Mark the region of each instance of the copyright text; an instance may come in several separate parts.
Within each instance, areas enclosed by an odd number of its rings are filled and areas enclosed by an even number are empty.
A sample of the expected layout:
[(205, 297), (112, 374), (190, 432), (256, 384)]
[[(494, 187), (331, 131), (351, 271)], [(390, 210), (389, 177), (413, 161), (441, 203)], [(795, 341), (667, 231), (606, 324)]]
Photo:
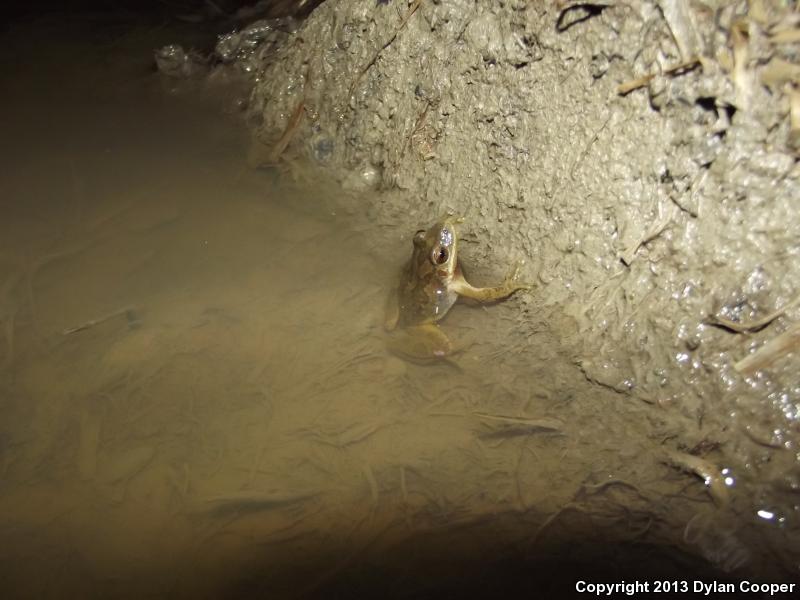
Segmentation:
[(692, 593), (707, 596), (712, 594), (741, 593), (766, 594), (770, 596), (795, 593), (796, 583), (758, 583), (745, 580), (737, 583), (721, 582), (714, 581), (710, 582), (681, 580), (664, 580), (605, 583), (597, 583), (580, 580), (575, 583), (575, 590), (580, 593), (584, 593), (600, 597), (610, 597), (616, 595), (622, 595), (633, 596), (640, 593)]

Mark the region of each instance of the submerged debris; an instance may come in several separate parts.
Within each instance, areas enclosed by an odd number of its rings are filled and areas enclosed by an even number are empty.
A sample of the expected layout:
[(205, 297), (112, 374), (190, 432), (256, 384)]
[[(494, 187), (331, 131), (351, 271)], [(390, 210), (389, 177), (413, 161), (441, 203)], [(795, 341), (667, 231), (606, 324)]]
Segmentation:
[(97, 318), (89, 320), (79, 325), (62, 330), (62, 335), (68, 335), (82, 331), (106, 322), (116, 317), (124, 315), (129, 328), (133, 328), (138, 325), (140, 320), (135, 307), (131, 306), (127, 306)]
[(185, 51), (181, 45), (177, 44), (170, 44), (157, 49), (154, 54), (155, 61), (158, 71), (170, 77), (181, 79), (185, 79), (195, 77), (205, 73), (209, 64), (209, 60), (196, 51)]
[(206, 512), (217, 515), (224, 515), (234, 513), (244, 513), (271, 510), (301, 503), (319, 496), (319, 492), (288, 493), (277, 491), (264, 492), (260, 491), (244, 491), (217, 495), (201, 499), (196, 506), (198, 512)]
[(289, 34), (294, 32), (297, 24), (293, 18), (286, 19), (264, 19), (256, 21), (239, 31), (235, 30), (220, 36), (214, 50), (214, 55), (224, 63), (238, 61), (245, 71), (250, 72), (257, 64), (250, 60), (258, 53), (258, 58), (262, 58), (267, 54), (273, 51), (285, 41)]
[(275, 143), (271, 145), (263, 143), (257, 136), (253, 137), (248, 156), (248, 164), (253, 168), (258, 168), (274, 166), (278, 164), (282, 156), (289, 145), (295, 134), (305, 113), (305, 100), (301, 99), (291, 115), (281, 136)]
[(720, 516), (708, 510), (697, 514), (687, 523), (684, 529), (683, 539), (686, 543), (697, 546), (704, 557), (710, 562), (725, 572), (731, 572), (744, 566), (751, 558), (751, 553), (730, 527), (720, 521)]
[(6, 347), (7, 351), (3, 362), (6, 366), (12, 363), (14, 354), (14, 342), (15, 320), (16, 315), (19, 309), (19, 305), (14, 295), (16, 289), (22, 278), (22, 273), (9, 275), (0, 287), (0, 330), (5, 340)]
[(213, 50), (205, 53), (194, 50), (186, 51), (180, 44), (170, 44), (155, 50), (155, 61), (159, 72), (171, 77), (183, 79), (205, 75), (213, 65), (235, 65), (241, 73), (255, 74), (259, 66), (280, 47), (297, 28), (298, 22), (292, 15), (276, 18), (261, 18), (240, 29), (235, 29), (219, 36)]
[(552, 419), (541, 419), (473, 412), (472, 414), (483, 422), (490, 429), (480, 435), (481, 438), (490, 439), (506, 438), (543, 433), (556, 434), (561, 435), (562, 423)]
[(700, 477), (704, 482), (710, 495), (715, 503), (718, 507), (723, 507), (727, 505), (729, 501), (729, 496), (727, 487), (724, 476), (719, 469), (711, 462), (696, 456), (680, 452), (668, 452), (666, 456), (666, 462), (670, 465)]

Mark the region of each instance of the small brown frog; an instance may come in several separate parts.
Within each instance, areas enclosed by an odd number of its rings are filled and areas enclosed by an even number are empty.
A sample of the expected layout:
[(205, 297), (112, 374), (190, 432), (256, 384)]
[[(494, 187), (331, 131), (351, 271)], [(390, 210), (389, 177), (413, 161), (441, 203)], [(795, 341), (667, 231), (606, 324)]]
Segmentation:
[(414, 248), (412, 256), (403, 271), (398, 288), (391, 294), (387, 308), (385, 328), (393, 333), (389, 342), (389, 349), (408, 358), (422, 360), (446, 357), (453, 352), (451, 341), (439, 328), (436, 322), (442, 319), (460, 295), (480, 302), (490, 302), (502, 299), (521, 289), (530, 289), (530, 285), (516, 282), (520, 265), (514, 268), (503, 283), (495, 287), (477, 288), (468, 283), (465, 279), (457, 257), (458, 240), (455, 225), (460, 220), (445, 216), (427, 230), (418, 230), (413, 239)]

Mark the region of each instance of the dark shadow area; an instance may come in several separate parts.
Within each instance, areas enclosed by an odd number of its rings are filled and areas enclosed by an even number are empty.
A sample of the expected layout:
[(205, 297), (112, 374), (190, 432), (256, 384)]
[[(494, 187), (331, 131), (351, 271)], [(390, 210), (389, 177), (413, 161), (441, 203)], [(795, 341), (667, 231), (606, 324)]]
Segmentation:
[[(334, 560), (318, 560), (278, 587), (264, 578), (265, 564), (244, 572), (221, 591), (226, 598), (279, 598), (288, 597), (338, 599), (372, 598), (421, 599), (448, 598), (567, 598), (588, 596), (575, 591), (578, 581), (590, 583), (617, 583), (648, 582), (651, 593), (655, 581), (685, 581), (691, 586), (695, 581), (737, 584), (743, 578), (721, 572), (674, 548), (632, 543), (561, 543), (541, 549), (538, 556), (528, 557), (518, 550), (498, 551), (489, 545), (484, 556), (464, 555), (455, 544), (446, 552), (433, 556), (426, 540), (418, 539), (386, 552), (373, 553), (349, 564), (338, 566)], [(613, 597), (624, 597), (626, 592), (621, 591)], [(737, 593), (725, 597), (738, 597)]]
[(47, 16), (52, 14), (101, 13), (107, 15), (127, 15), (132, 18), (151, 17), (172, 17), (179, 21), (191, 21), (228, 20), (247, 15), (252, 9), (253, 18), (277, 18), (291, 16), (302, 19), (308, 16), (323, 0), (270, 0), (258, 2), (253, 0), (216, 0), (212, 2), (204, 0), (82, 0), (65, 3), (54, 0), (45, 0), (33, 3), (17, 1), (5, 4), (3, 14), (4, 18), (0, 30), (10, 28), (15, 20)]
[[(768, 596), (739, 589), (742, 582), (793, 583), (772, 573), (760, 573), (749, 564), (728, 574), (684, 549), (641, 541), (603, 540), (596, 531), (586, 534), (591, 540), (543, 538), (531, 549), (524, 531), (509, 532), (508, 527), (515, 518), (481, 519), (481, 524), (437, 528), (436, 532), (413, 534), (396, 521), (378, 531), (370, 529), (343, 541), (334, 531), (305, 531), (278, 543), (254, 536), (231, 545), (231, 538), (208, 538), (196, 544), (191, 543), (177, 556), (155, 552), (148, 557), (131, 555), (124, 566), (109, 564), (107, 571), (92, 573), (78, 552), (65, 553), (56, 549), (65, 543), (56, 530), (34, 534), (40, 551), (28, 551), (25, 568), (14, 569), (10, 561), (0, 562), (0, 591), (6, 598), (51, 596), (93, 598), (264, 598), (277, 599), (292, 598), (333, 599), (385, 598), (403, 600), (466, 598), (692, 597), (759, 598)], [(585, 587), (600, 584), (621, 584), (613, 594), (577, 590), (580, 581)], [(690, 587), (687, 594), (655, 593), (658, 584)], [(23, 570), (47, 572), (49, 576), (37, 578), (26, 577)], [(109, 554), (114, 554), (114, 544), (125, 540), (108, 540)], [(692, 591), (700, 583), (707, 587), (703, 592)], [(733, 586), (721, 594), (721, 586)], [(493, 536), (495, 527), (502, 532)], [(707, 586), (716, 586), (710, 594)], [(773, 595), (788, 598), (791, 594)]]

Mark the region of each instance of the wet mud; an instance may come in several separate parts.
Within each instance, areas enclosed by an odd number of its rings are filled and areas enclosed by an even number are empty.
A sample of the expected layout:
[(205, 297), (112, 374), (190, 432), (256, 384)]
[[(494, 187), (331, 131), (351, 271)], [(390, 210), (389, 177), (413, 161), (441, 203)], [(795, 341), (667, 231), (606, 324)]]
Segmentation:
[[(672, 468), (708, 485), (714, 515), (747, 539), (748, 560), (756, 572), (773, 567), (796, 578), (798, 401), (796, 375), (798, 275), (796, 269), (798, 214), (797, 124), (795, 15), (777, 2), (690, 4), (678, 2), (589, 3), (339, 2), (331, 0), (318, 8), (279, 54), (267, 59), (249, 109), (259, 120), (256, 141), (287, 131), (287, 117), (301, 102), (306, 114), (288, 151), (307, 157), (339, 179), (345, 189), (372, 190), (380, 200), (365, 208), (369, 221), (404, 225), (409, 230), (445, 211), (465, 216), (473, 241), (465, 252), (487, 279), (500, 275), (509, 260), (527, 260), (526, 277), (540, 282), (533, 295), (518, 298), (515, 332), (525, 338), (522, 353), (548, 348), (574, 366), (596, 394), (616, 399), (603, 419), (640, 432), (650, 452)], [(698, 553), (729, 570), (735, 568), (711, 550)], [(635, 436), (626, 433), (609, 444), (622, 452)], [(691, 519), (671, 523), (692, 539)]]

